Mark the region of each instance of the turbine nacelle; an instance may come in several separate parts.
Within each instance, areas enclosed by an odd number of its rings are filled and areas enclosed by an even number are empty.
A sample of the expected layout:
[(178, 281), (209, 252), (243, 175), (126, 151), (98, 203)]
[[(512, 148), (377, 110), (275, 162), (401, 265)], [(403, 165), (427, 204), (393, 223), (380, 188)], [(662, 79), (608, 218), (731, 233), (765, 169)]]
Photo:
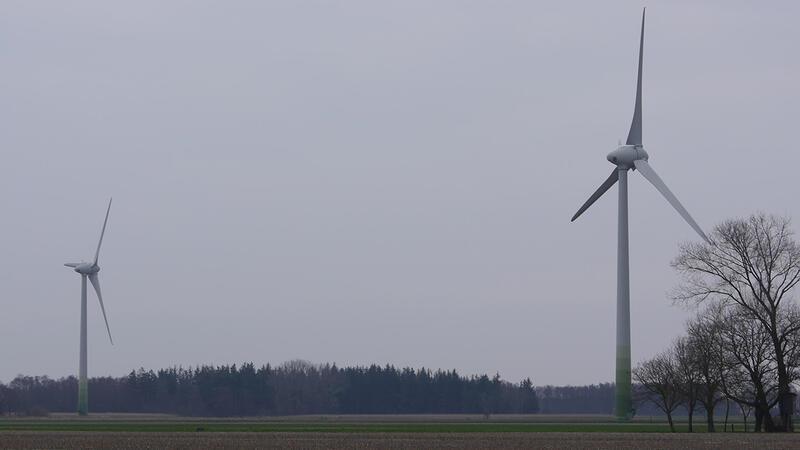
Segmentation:
[(85, 275), (89, 275), (97, 273), (100, 271), (100, 267), (96, 265), (89, 263), (83, 263), (74, 268), (74, 271), (80, 274)]
[(76, 272), (82, 275), (90, 275), (98, 273), (100, 271), (100, 267), (97, 264), (85, 262), (79, 263), (67, 263), (63, 265), (72, 268)]
[(640, 160), (648, 161), (649, 156), (641, 145), (624, 145), (619, 147), (614, 151), (608, 154), (607, 158), (611, 163), (617, 165), (619, 168), (630, 169), (635, 167), (635, 161)]

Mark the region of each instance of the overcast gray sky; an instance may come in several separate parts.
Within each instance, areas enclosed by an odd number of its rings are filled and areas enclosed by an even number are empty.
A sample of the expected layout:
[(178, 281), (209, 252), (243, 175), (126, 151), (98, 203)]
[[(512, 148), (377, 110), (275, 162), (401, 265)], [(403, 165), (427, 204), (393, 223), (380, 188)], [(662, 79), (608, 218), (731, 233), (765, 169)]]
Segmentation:
[[(514, 382), (530, 375), (536, 384), (590, 383), (613, 380), (615, 322), (616, 188), (573, 224), (568, 219), (611, 171), (605, 156), (626, 136), (632, 115), (641, 2), (425, 1), (0, 2), (0, 138), (4, 155), (0, 170), (0, 250), (0, 380), (7, 382), (18, 373), (62, 376), (77, 373), (80, 277), (61, 264), (92, 257), (108, 196), (115, 196), (101, 259), (101, 279), (115, 345), (108, 344), (95, 295), (89, 297), (89, 375), (122, 375), (135, 368), (253, 361), (258, 364), (296, 358), (342, 364), (388, 363), (500, 374)], [(797, 2), (672, 1), (648, 1), (644, 75), (644, 139), (651, 163), (705, 230), (721, 220), (762, 210), (800, 218), (797, 183), (800, 58)], [(698, 237), (645, 179), (633, 172), (630, 179), (633, 361), (657, 353), (681, 332), (689, 312), (671, 305), (667, 293), (680, 280), (669, 266), (680, 242)]]

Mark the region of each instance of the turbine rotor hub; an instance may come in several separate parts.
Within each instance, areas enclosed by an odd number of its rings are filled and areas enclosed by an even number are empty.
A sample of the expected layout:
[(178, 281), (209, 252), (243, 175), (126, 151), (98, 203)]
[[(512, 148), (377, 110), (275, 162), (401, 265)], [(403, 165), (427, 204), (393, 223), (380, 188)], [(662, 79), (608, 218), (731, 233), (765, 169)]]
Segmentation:
[(616, 165), (620, 168), (626, 169), (630, 169), (634, 167), (634, 161), (639, 160), (648, 160), (649, 156), (642, 146), (636, 145), (622, 145), (614, 151), (608, 154), (607, 158), (611, 163)]

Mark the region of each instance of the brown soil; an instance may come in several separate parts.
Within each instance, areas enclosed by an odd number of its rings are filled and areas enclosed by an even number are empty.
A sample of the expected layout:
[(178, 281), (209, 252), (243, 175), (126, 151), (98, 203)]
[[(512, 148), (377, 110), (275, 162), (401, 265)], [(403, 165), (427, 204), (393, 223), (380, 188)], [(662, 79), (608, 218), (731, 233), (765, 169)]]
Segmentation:
[(122, 433), (92, 432), (0, 432), (0, 449), (194, 449), (353, 449), (525, 449), (529, 448), (550, 449), (562, 448), (579, 449), (642, 449), (647, 448), (670, 449), (777, 449), (800, 448), (800, 435), (790, 434), (672, 434), (650, 433), (417, 433), (238, 433), (171, 433), (128, 432)]

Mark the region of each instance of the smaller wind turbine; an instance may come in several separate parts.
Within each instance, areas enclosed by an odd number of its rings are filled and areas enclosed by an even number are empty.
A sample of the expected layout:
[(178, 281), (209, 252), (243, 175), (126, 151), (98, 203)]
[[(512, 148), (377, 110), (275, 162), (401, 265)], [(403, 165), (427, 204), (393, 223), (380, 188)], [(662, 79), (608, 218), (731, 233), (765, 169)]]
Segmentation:
[(98, 298), (111, 344), (113, 345), (113, 341), (104, 306), (99, 282), (98, 273), (100, 270), (98, 263), (100, 250), (108, 219), (112, 199), (110, 199), (108, 205), (107, 211), (93, 262), (69, 263), (63, 265), (73, 268), (75, 272), (81, 275), (81, 312), (80, 345), (79, 376), (78, 407), (78, 415), (88, 415), (88, 390), (87, 367), (87, 277), (93, 286)]

